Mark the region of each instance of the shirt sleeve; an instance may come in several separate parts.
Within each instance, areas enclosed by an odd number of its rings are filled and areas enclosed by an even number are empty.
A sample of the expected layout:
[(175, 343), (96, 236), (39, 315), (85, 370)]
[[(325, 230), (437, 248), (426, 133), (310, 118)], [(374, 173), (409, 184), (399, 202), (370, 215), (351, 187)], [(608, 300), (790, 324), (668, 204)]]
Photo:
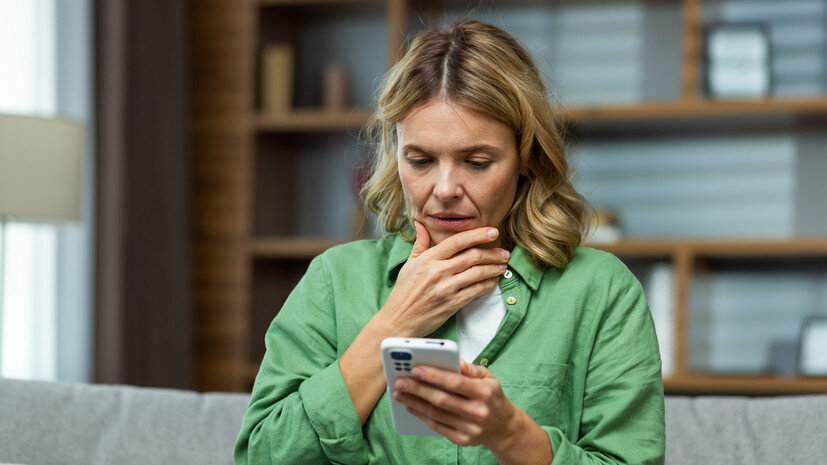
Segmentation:
[(268, 330), (265, 338), (266, 352), (253, 388), (250, 402), (235, 447), (235, 464), (332, 463), (358, 464), (367, 462), (367, 450), (359, 418), (351, 399), (338, 365), (335, 312), (329, 275), (323, 264), (325, 259), (323, 255), (312, 260), (306, 273), (290, 295)]
[(626, 291), (608, 304), (599, 322), (588, 366), (579, 435), (579, 439), (574, 443), (570, 442), (559, 428), (543, 426), (549, 436), (554, 457), (552, 465), (589, 464), (639, 464), (660, 465), (664, 464), (665, 444), (664, 404), (660, 357), (653, 321), (640, 283), (630, 275), (630, 283)]

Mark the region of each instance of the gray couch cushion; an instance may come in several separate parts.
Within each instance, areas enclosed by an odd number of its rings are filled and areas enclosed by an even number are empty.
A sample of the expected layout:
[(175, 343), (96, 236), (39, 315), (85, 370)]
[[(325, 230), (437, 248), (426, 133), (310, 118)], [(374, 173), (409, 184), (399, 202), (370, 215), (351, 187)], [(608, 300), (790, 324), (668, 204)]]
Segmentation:
[(199, 393), (177, 390), (141, 388), (124, 386), (57, 383), (0, 379), (0, 462), (7, 462), (42, 465), (57, 464), (233, 464), (232, 450), (250, 397), (245, 394)]
[[(233, 446), (250, 397), (246, 394), (200, 394), (188, 391), (105, 385), (89, 385), (0, 379), (0, 462), (46, 465), (53, 464), (231, 464)], [(766, 398), (716, 397), (666, 397), (666, 465), (726, 464), (731, 465), (795, 463), (799, 464), (824, 463), (827, 456), (827, 395)]]
[(765, 398), (723, 397), (666, 397), (666, 421), (667, 465), (726, 464), (730, 465), (749, 464), (808, 464), (827, 463), (827, 395)]

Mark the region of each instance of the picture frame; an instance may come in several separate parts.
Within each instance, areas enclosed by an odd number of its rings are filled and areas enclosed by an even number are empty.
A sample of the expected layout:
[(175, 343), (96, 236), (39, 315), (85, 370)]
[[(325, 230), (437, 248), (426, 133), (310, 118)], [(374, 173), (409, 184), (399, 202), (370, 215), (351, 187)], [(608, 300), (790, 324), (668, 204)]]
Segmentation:
[(827, 316), (809, 316), (803, 322), (799, 341), (798, 368), (799, 374), (807, 376), (822, 376), (827, 375)]
[(731, 23), (727, 22), (719, 22), (706, 25), (704, 34), (705, 54), (705, 79), (707, 95), (714, 99), (759, 99), (769, 97), (772, 89), (771, 68), (771, 52), (769, 27), (766, 23), (748, 22)]

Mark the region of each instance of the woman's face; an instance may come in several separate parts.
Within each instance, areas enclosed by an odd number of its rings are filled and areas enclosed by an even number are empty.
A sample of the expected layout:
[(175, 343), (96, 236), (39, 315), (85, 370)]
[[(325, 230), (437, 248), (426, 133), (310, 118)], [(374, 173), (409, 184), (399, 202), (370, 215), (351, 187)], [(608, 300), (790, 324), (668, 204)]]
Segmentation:
[[(412, 112), (397, 125), (398, 146), (397, 155), (399, 174), (404, 191), (406, 205), (412, 218), (424, 224), (434, 245), (458, 232), (485, 226), (495, 226), (502, 232), (504, 220), (515, 199), (520, 169), (515, 136), (512, 130), (504, 123), (474, 112), (460, 105), (434, 98)], [(499, 240), (486, 246), (499, 246)]]

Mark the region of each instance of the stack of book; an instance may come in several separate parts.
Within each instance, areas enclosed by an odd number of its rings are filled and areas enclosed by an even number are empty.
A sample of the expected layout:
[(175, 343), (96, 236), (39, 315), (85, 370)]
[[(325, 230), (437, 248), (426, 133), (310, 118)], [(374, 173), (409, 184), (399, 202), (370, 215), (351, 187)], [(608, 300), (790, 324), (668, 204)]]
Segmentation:
[(262, 55), (261, 109), (263, 113), (288, 113), (292, 107), (294, 59), (294, 52), (292, 47), (287, 44), (277, 43), (266, 45), (263, 50)]
[(644, 290), (654, 322), (662, 361), (662, 374), (665, 378), (672, 373), (674, 356), (674, 308), (675, 304), (674, 293), (674, 275), (673, 266), (669, 263), (657, 263), (651, 267), (644, 285)]

